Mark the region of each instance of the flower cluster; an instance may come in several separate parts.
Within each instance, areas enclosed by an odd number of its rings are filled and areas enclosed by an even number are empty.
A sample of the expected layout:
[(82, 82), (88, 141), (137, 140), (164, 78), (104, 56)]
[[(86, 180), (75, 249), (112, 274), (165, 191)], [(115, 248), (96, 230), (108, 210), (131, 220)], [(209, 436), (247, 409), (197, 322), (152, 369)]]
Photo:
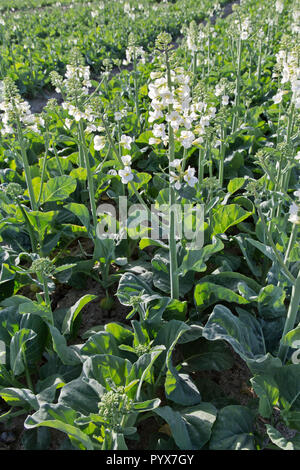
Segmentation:
[[(62, 78), (58, 73), (54, 71), (50, 73), (51, 82), (55, 88), (56, 92), (60, 92), (66, 98), (62, 106), (74, 120), (78, 122), (82, 119), (91, 122), (95, 121), (95, 115), (91, 106), (85, 106), (84, 104), (87, 96), (92, 85), (90, 78), (90, 70), (89, 66), (84, 66), (83, 59), (78, 51), (76, 49), (71, 52), (70, 64), (67, 65), (66, 69), (65, 78)], [(67, 127), (70, 127), (72, 121), (67, 121)]]
[(44, 119), (31, 113), (29, 102), (23, 100), (14, 82), (8, 76), (3, 82), (1, 93), (0, 111), (3, 111), (2, 118), (3, 127), (1, 130), (1, 135), (14, 134), (16, 129), (14, 127), (17, 122), (24, 125), (27, 130), (32, 130), (33, 132), (40, 133), (39, 126), (44, 126)]
[(55, 268), (55, 267), (49, 258), (45, 257), (47, 258), (39, 258), (33, 261), (31, 266), (30, 271), (38, 275), (42, 275), (46, 277), (50, 277), (54, 274)]
[(173, 184), (176, 190), (180, 190), (182, 186), (182, 181), (184, 181), (188, 186), (193, 187), (197, 184), (198, 180), (195, 176), (195, 168), (193, 168), (189, 166), (187, 170), (183, 171), (182, 166), (182, 160), (180, 159), (175, 159), (170, 163), (170, 167), (175, 168), (173, 169), (177, 171), (170, 170), (170, 180), (171, 184)]
[(102, 395), (101, 400), (98, 404), (99, 414), (111, 428), (115, 430), (119, 430), (122, 420), (123, 416), (129, 414), (132, 408), (133, 400), (128, 397), (125, 392), (124, 387), (118, 387), (117, 390), (111, 390), (107, 392)]
[(289, 221), (293, 223), (294, 224), (300, 224), (300, 190), (298, 190), (294, 192), (294, 194), (298, 200), (296, 204), (294, 201), (290, 207), (289, 217)]
[[(150, 137), (149, 145), (162, 143), (166, 146), (169, 140), (166, 123), (171, 126), (175, 134), (175, 139), (186, 149), (203, 142), (203, 136), (205, 133), (205, 129), (209, 124), (211, 118), (215, 117), (216, 109), (213, 107), (209, 108), (205, 102), (198, 100), (192, 103), (191, 90), (189, 85), (190, 79), (189, 75), (184, 72), (183, 68), (179, 67), (171, 71), (171, 76), (172, 88), (169, 89), (167, 75), (160, 71), (151, 72), (150, 77), (153, 81), (149, 85), (149, 90), (148, 94), (151, 100), (151, 106), (152, 110), (149, 113), (149, 123), (159, 120), (164, 120), (165, 123), (154, 124), (152, 133), (154, 137)], [(194, 127), (192, 132), (192, 125)]]
[(220, 97), (221, 97), (221, 103), (224, 107), (228, 105), (230, 100), (230, 96), (229, 96), (233, 91), (232, 87), (231, 86), (226, 79), (222, 78), (215, 88), (215, 96)]
[(277, 66), (281, 71), (282, 77), (281, 84), (290, 83), (292, 92), (293, 92), (292, 99), (296, 109), (300, 109), (300, 68), (298, 59), (299, 55), (299, 52), (296, 47), (289, 50), (291, 51), (286, 51), (285, 48), (280, 49), (276, 56), (277, 62)]

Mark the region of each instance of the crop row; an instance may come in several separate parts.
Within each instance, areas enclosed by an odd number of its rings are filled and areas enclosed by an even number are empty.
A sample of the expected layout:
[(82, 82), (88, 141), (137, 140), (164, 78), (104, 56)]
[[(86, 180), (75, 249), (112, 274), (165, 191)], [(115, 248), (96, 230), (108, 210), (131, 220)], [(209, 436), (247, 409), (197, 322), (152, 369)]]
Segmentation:
[[(148, 51), (153, 47), (155, 38), (160, 32), (165, 30), (177, 37), (182, 26), (193, 20), (199, 21), (216, 10), (209, 0), (178, 0), (172, 3), (149, 0), (138, 1), (134, 0), (130, 2), (114, 0), (110, 2), (91, 2), (87, 3), (75, 2), (65, 7), (55, 4), (51, 7), (35, 10), (10, 12), (3, 15), (0, 21), (0, 79), (9, 76), (16, 82), (22, 94), (29, 96), (38, 94), (49, 85), (49, 73), (53, 70), (63, 73), (68, 62), (70, 49), (75, 45), (79, 48), (94, 75), (98, 77), (100, 72), (115, 65), (120, 66), (126, 58), (125, 53), (128, 43), (129, 34), (133, 33), (143, 47)], [(226, 2), (222, 0), (221, 4)]]

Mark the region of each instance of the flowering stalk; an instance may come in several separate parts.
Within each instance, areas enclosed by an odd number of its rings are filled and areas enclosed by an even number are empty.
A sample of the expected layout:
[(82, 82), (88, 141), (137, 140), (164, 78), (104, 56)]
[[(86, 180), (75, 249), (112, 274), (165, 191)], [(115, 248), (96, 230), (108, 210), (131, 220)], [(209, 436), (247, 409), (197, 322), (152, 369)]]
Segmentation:
[(240, 103), (240, 95), (241, 75), (241, 67), (242, 47), (242, 42), (241, 38), (238, 38), (238, 55), (237, 60), (238, 58), (237, 67), (236, 87), (235, 94), (235, 113), (233, 118), (232, 131), (233, 132), (235, 132), (237, 128), (238, 118), (238, 113), (239, 115), (238, 109), (237, 109)]
[[(178, 268), (177, 257), (177, 251), (175, 233), (175, 214), (172, 208), (175, 204), (176, 199), (175, 196), (175, 191), (170, 181), (169, 186), (169, 242), (170, 264), (170, 274), (171, 294), (171, 298), (175, 299), (179, 299), (179, 281), (177, 273)], [(168, 125), (169, 141), (169, 172), (172, 163), (175, 157), (175, 150), (174, 131), (170, 121)], [(165, 51), (165, 55), (167, 71), (167, 80), (169, 91), (173, 90), (172, 89), (171, 75), (167, 48)], [(173, 110), (173, 105), (169, 104), (168, 109), (170, 115)]]
[(225, 129), (223, 125), (221, 125), (221, 138), (220, 153), (220, 157), (219, 176), (219, 183), (221, 188), (223, 187), (224, 173), (224, 169), (225, 149), (225, 145), (226, 133)]
[(26, 182), (29, 194), (30, 202), (32, 210), (37, 210), (37, 205), (35, 196), (32, 183), (30, 168), (27, 156), (24, 139), (23, 135), (20, 121), (16, 115), (17, 133), (18, 139), (20, 146), (21, 150), (21, 154), (24, 168)]
[[(106, 133), (109, 143), (118, 162), (121, 166), (123, 169), (124, 165), (120, 155), (111, 136), (108, 125), (104, 116), (102, 116), (102, 120)], [(133, 182), (130, 181), (129, 183), (135, 195), (140, 203), (145, 209), (146, 210), (148, 215), (151, 216), (151, 212), (150, 210), (136, 188)]]
[(133, 55), (133, 66), (134, 74), (133, 72), (134, 80), (134, 86), (135, 100), (135, 104), (137, 120), (137, 128), (139, 128), (140, 122), (139, 100), (138, 97), (138, 79), (137, 64), (137, 60), (135, 47), (134, 46)]
[(90, 166), (89, 158), (88, 154), (88, 150), (86, 146), (82, 118), (79, 122), (79, 130), (80, 140), (79, 144), (83, 156), (84, 162), (84, 167), (86, 168), (87, 174), (88, 186), (91, 209), (92, 213), (93, 223), (95, 230), (97, 225), (97, 212), (95, 200), (95, 193), (93, 179), (93, 175)]

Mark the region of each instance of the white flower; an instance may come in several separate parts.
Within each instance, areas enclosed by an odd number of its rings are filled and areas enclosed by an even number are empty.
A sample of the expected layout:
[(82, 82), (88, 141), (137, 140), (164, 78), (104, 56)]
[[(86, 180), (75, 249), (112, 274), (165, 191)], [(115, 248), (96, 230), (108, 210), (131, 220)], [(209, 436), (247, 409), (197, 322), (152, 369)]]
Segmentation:
[(121, 170), (118, 171), (118, 173), (121, 178), (123, 184), (127, 184), (128, 182), (132, 181), (133, 177), (132, 171), (130, 166), (125, 166), (125, 168)]
[(179, 174), (178, 176), (175, 172), (170, 171), (170, 182), (171, 184), (175, 183), (174, 185), (176, 190), (179, 190), (181, 187), (180, 178)]
[(163, 124), (154, 124), (153, 129), (153, 135), (158, 138), (162, 138), (165, 137), (166, 133), (165, 132), (165, 125)]
[(170, 161), (170, 166), (174, 167), (178, 170), (180, 169), (182, 161), (182, 159), (174, 159), (171, 163)]
[(274, 103), (274, 104), (278, 104), (282, 102), (283, 95), (285, 94), (283, 90), (279, 90), (277, 94), (274, 95), (272, 99)]
[(123, 116), (121, 112), (115, 112), (114, 117), (116, 121), (120, 121), (121, 120)]
[(295, 157), (295, 161), (296, 160), (300, 162), (300, 150)]
[(131, 145), (133, 141), (133, 138), (129, 136), (123, 135), (122, 135), (120, 140), (120, 144), (124, 146), (125, 148), (129, 150), (131, 149)]
[(185, 173), (184, 178), (184, 179), (190, 187), (194, 187), (195, 185), (198, 181), (198, 179), (194, 176), (195, 172), (195, 168), (188, 167), (188, 168)]
[(193, 142), (195, 139), (195, 135), (190, 131), (182, 131), (179, 139), (180, 140), (183, 147), (187, 149), (191, 147)]
[(67, 118), (65, 120), (65, 126), (69, 129), (70, 129), (72, 124), (72, 120)]
[(227, 106), (229, 103), (229, 96), (227, 95), (223, 95), (222, 98), (222, 104), (223, 106)]
[(106, 142), (105, 141), (105, 137), (103, 136), (98, 136), (98, 135), (94, 137), (94, 148), (97, 152), (98, 151), (102, 150), (105, 146)]
[(161, 139), (160, 138), (150, 137), (149, 140), (149, 145), (154, 145), (159, 144), (161, 143)]
[(276, 3), (276, 11), (280, 14), (281, 14), (284, 8), (284, 5), (282, 1), (281, 0), (277, 0)]
[(132, 160), (130, 155), (125, 155), (121, 157), (122, 162), (124, 166), (124, 167), (132, 165), (131, 164), (131, 160)]
[(299, 209), (298, 205), (296, 203), (292, 203), (291, 207), (290, 208), (290, 215), (288, 220), (294, 224), (300, 224), (300, 220)]

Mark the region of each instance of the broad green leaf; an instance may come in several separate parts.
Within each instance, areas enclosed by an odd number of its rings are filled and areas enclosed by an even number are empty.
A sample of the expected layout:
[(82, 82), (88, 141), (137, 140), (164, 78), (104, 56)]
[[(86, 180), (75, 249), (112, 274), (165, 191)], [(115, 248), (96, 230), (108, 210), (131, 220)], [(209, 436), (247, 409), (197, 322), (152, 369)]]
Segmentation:
[(90, 227), (90, 214), (87, 207), (85, 205), (76, 203), (70, 203), (65, 206), (65, 208), (73, 213), (80, 221), (86, 228), (89, 233)]
[(212, 221), (212, 235), (222, 234), (226, 232), (230, 227), (236, 225), (252, 215), (252, 212), (245, 211), (243, 208), (236, 204), (232, 204), (225, 206), (221, 206), (213, 210)]
[(78, 315), (86, 304), (98, 297), (96, 295), (86, 294), (77, 301), (73, 306), (69, 308), (64, 319), (62, 327), (62, 332), (64, 335), (69, 334), (72, 332), (72, 327), (75, 320)]
[(232, 355), (229, 351), (224, 342), (210, 342), (203, 339), (192, 344), (188, 343), (181, 346), (184, 357), (184, 362), (187, 365), (183, 368), (191, 372), (203, 370), (210, 370), (221, 371), (230, 369), (233, 365), (233, 360)]
[(221, 409), (218, 414), (217, 418), (212, 430), (212, 434), (209, 446), (209, 450), (255, 450), (254, 431), (254, 417), (249, 409), (243, 406), (237, 405), (230, 405)]
[(31, 390), (23, 388), (2, 388), (0, 391), (0, 395), (3, 400), (10, 406), (15, 407), (19, 407), (24, 408), (30, 410), (39, 410), (39, 404), (37, 398)]
[(195, 302), (198, 310), (200, 311), (204, 310), (211, 305), (220, 301), (226, 301), (230, 303), (247, 304), (249, 303), (249, 301), (231, 290), (226, 288), (222, 286), (207, 282), (205, 282), (196, 285), (194, 294)]
[(31, 223), (35, 229), (39, 234), (41, 239), (43, 239), (45, 235), (45, 233), (52, 225), (53, 227), (56, 217), (59, 213), (58, 211), (49, 211), (45, 212), (37, 211), (31, 211), (29, 212), (28, 213), (28, 217)]
[(178, 447), (183, 450), (199, 450), (209, 441), (211, 434), (211, 430), (216, 418), (217, 412), (216, 408), (212, 404), (203, 402), (192, 407), (186, 408), (177, 411), (168, 406), (158, 408), (154, 411), (168, 423), (173, 437)]
[(78, 412), (58, 403), (59, 404), (44, 404), (37, 412), (30, 416), (29, 415), (25, 421), (24, 426), (26, 429), (30, 429), (42, 426), (53, 428), (63, 432), (81, 443), (86, 450), (93, 450), (93, 446), (89, 437), (81, 430), (73, 425), (74, 422), (78, 416)]
[(106, 354), (102, 354), (100, 355), (95, 355), (89, 358), (84, 362), (83, 367), (83, 375), (88, 378), (94, 379), (109, 391), (111, 388), (108, 381), (112, 381), (116, 386), (125, 386), (132, 380), (128, 380), (130, 375), (130, 371), (133, 365), (126, 359), (121, 358), (117, 356)]
[(154, 410), (160, 406), (161, 400), (157, 398), (156, 399), (146, 400), (148, 401), (138, 402), (133, 404), (133, 409), (138, 412), (143, 412), (150, 411)]
[(280, 286), (276, 286), (271, 284), (262, 288), (259, 294), (257, 299), (258, 305), (258, 310), (261, 317), (268, 320), (269, 319), (285, 316), (286, 312), (285, 303), (284, 304), (286, 295), (284, 289)]
[(265, 376), (256, 376), (253, 378), (251, 380), (252, 385), (255, 392), (260, 399), (259, 404), (259, 413), (262, 417), (266, 418), (270, 418), (273, 412), (273, 407), (277, 404), (279, 397), (279, 391), (276, 383), (274, 379), (267, 375)]
[(289, 439), (283, 436), (277, 429), (272, 426), (268, 424), (266, 424), (267, 433), (272, 442), (276, 445), (281, 449), (290, 451), (291, 450), (300, 450), (300, 436), (299, 432), (295, 437)]
[(183, 276), (189, 271), (203, 272), (207, 269), (206, 262), (212, 255), (220, 251), (224, 248), (224, 245), (220, 239), (217, 238), (212, 241), (215, 243), (208, 245), (204, 246), (201, 250), (188, 250), (186, 255), (184, 257), (181, 265), (178, 270), (178, 275)]
[(24, 355), (26, 358), (26, 348), (29, 342), (33, 340), (37, 335), (33, 330), (29, 329), (22, 328), (14, 335), (11, 341), (10, 346), (10, 366), (15, 375), (18, 375), (24, 372), (26, 366), (24, 362)]
[(198, 404), (201, 400), (200, 394), (197, 388), (188, 375), (179, 373), (172, 363), (172, 353), (179, 339), (184, 333), (190, 329), (190, 327), (184, 323), (176, 320), (171, 320), (160, 330), (153, 344), (163, 344), (167, 347), (166, 362), (167, 370), (165, 382), (165, 390), (167, 398), (181, 405), (193, 405)]
[(49, 202), (60, 201), (66, 199), (69, 195), (75, 191), (77, 183), (72, 177), (67, 175), (58, 176), (47, 181), (45, 185), (43, 190), (43, 194), (41, 202), (43, 204)]
[(80, 378), (74, 380), (65, 385), (61, 390), (58, 402), (63, 405), (81, 413), (87, 415), (90, 413), (98, 413), (98, 403), (101, 397), (85, 382)]
[(65, 338), (59, 331), (56, 327), (49, 325), (49, 329), (51, 334), (53, 345), (53, 349), (58, 355), (63, 364), (68, 365), (75, 365), (81, 363), (80, 355), (76, 352), (74, 348), (68, 346)]
[(144, 280), (139, 275), (139, 277), (131, 273), (126, 273), (121, 277), (118, 288), (117, 296), (121, 304), (128, 306), (131, 306), (133, 298), (137, 297), (144, 294), (146, 299), (150, 297), (155, 293)]
[(41, 318), (48, 324), (52, 325), (53, 323), (53, 317), (52, 312), (47, 306), (37, 302), (31, 301), (29, 301), (19, 306), (19, 313), (23, 315), (24, 314), (32, 314), (37, 315)]
[(228, 192), (232, 194), (241, 188), (244, 184), (246, 180), (244, 179), (246, 178), (233, 178), (233, 179), (229, 181), (227, 188)]
[(218, 340), (226, 340), (240, 356), (244, 361), (264, 359), (266, 353), (263, 334), (260, 326), (256, 319), (250, 314), (241, 311), (239, 317), (233, 315), (229, 309), (221, 305), (216, 305), (203, 330), (203, 337), (211, 341)]
[(91, 356), (99, 354), (107, 354), (118, 355), (118, 349), (117, 344), (113, 336), (109, 333), (104, 331), (99, 331), (101, 332), (96, 333), (89, 338), (81, 349), (82, 356), (83, 355)]
[(16, 274), (15, 271), (12, 270), (8, 264), (4, 263), (3, 263), (1, 267), (0, 280), (0, 285), (6, 283), (6, 282), (14, 279)]

